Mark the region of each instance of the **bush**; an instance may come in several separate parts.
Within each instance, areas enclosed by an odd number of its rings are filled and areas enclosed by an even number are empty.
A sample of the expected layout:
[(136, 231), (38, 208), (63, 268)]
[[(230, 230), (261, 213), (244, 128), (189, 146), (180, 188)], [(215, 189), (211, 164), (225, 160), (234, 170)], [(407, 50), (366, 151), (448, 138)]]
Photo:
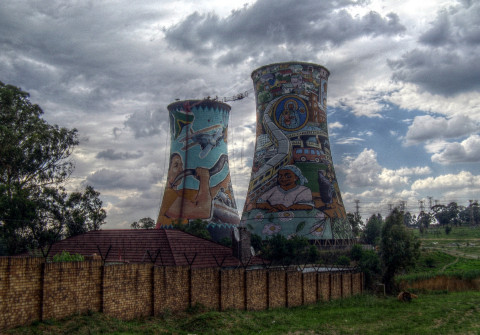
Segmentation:
[(364, 250), (361, 245), (354, 245), (350, 252), (350, 256), (352, 260), (356, 262), (356, 264), (360, 271), (364, 273), (365, 277), (365, 287), (368, 289), (374, 289), (374, 283), (379, 280), (382, 270), (380, 258), (376, 252), (372, 250)]
[(69, 262), (84, 261), (84, 256), (81, 255), (77, 253), (78, 254), (71, 254), (68, 252), (64, 250), (62, 253), (54, 255), (53, 260), (53, 262)]
[(350, 257), (353, 261), (357, 261), (357, 262), (361, 259), (363, 252), (363, 247), (362, 249), (361, 245), (355, 244), (351, 249), (350, 253)]
[(275, 263), (284, 265), (297, 264), (314, 263), (318, 261), (319, 257), (319, 250), (313, 245), (311, 245), (305, 237), (294, 236), (289, 239), (282, 235), (276, 234), (266, 240), (260, 242), (256, 237), (252, 238), (252, 245), (256, 251), (259, 246), (262, 257)]
[(351, 261), (349, 257), (347, 256), (343, 255), (337, 258), (336, 265), (343, 266), (349, 266)]

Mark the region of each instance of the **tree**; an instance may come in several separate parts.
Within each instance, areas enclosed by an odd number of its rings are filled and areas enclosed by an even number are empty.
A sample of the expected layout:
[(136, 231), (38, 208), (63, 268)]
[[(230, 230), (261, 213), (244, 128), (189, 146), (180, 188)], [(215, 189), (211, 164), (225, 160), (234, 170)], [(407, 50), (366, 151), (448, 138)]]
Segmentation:
[(352, 229), (354, 236), (358, 236), (360, 232), (360, 230), (363, 224), (362, 220), (360, 215), (356, 213), (347, 213), (347, 218)]
[(385, 223), (382, 229), (380, 248), (381, 257), (384, 269), (383, 280), (387, 292), (392, 293), (394, 286), (394, 276), (400, 271), (414, 265), (416, 260), (419, 256), (419, 249), (420, 243), (418, 239), (414, 237), (411, 231), (408, 231), (404, 224), (403, 213), (396, 209), (394, 209), (390, 215), (386, 218)]
[(375, 215), (374, 213), (368, 220), (365, 226), (365, 228), (363, 232), (363, 239), (365, 243), (373, 245), (377, 245), (381, 234), (382, 224), (383, 226), (383, 220), (380, 214)]
[(406, 227), (410, 227), (414, 225), (416, 221), (415, 216), (416, 215), (413, 215), (409, 212), (407, 211), (404, 215), (404, 223)]
[(317, 248), (309, 243), (307, 238), (301, 236), (295, 235), (288, 239), (284, 236), (280, 234), (276, 234), (261, 242), (260, 251), (262, 257), (271, 261), (274, 263), (285, 265), (297, 264), (314, 263), (318, 261), (320, 255)]
[[(14, 86), (4, 84), (0, 81), (0, 236), (6, 246), (8, 254), (13, 254), (25, 251), (29, 248), (42, 247), (59, 239), (64, 233), (66, 221), (69, 219), (68, 198), (63, 186), (73, 171), (75, 165), (69, 158), (78, 142), (76, 129), (61, 128), (56, 125), (51, 125), (41, 118), (43, 111), (39, 106), (30, 102), (29, 94)], [(103, 220), (97, 221), (99, 225)]]
[(138, 222), (136, 221), (131, 224), (131, 227), (135, 229), (151, 229), (155, 228), (155, 222), (152, 218), (148, 217), (141, 218)]
[(100, 225), (105, 224), (106, 212), (102, 207), (102, 201), (99, 199), (100, 193), (94, 190), (93, 186), (86, 186), (84, 193), (76, 192), (70, 194), (65, 204), (66, 212), (66, 216), (65, 220), (66, 224), (66, 229), (65, 233), (66, 237), (69, 237), (85, 233), (92, 230), (100, 230)]
[(179, 223), (173, 225), (173, 229), (178, 229), (185, 232), (193, 235), (199, 237), (210, 240), (212, 240), (210, 233), (207, 228), (208, 224), (208, 222), (200, 219), (196, 219), (194, 220), (190, 220), (189, 223), (185, 224)]
[(464, 208), (460, 211), (459, 216), (461, 223), (462, 224), (471, 225), (469, 224), (475, 225), (479, 225), (480, 223), (480, 207), (478, 201), (474, 201), (469, 204), (469, 206)]
[(356, 265), (365, 276), (365, 287), (372, 289), (374, 288), (374, 283), (378, 281), (381, 275), (382, 271), (381, 262), (379, 257), (377, 253), (373, 250), (365, 250), (359, 245), (354, 245), (351, 250), (350, 254), (350, 258), (356, 263)]
[(460, 213), (463, 209), (463, 206), (458, 206), (457, 202), (450, 202), (447, 206), (443, 205), (436, 205), (432, 207), (433, 212), (435, 217), (440, 225), (454, 225), (456, 226), (460, 224)]
[(434, 220), (434, 218), (432, 214), (423, 211), (419, 213), (416, 223), (419, 228), (422, 235)]

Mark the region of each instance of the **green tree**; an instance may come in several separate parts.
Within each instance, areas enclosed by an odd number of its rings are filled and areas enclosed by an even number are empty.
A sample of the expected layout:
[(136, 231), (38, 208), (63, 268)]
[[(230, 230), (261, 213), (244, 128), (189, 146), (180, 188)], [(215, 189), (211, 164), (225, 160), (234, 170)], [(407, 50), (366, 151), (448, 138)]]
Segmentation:
[(423, 211), (419, 213), (416, 223), (421, 233), (423, 234), (433, 222), (434, 220), (434, 216), (430, 213), (428, 213)]
[(465, 207), (461, 210), (459, 214), (459, 217), (461, 224), (471, 225), (469, 224), (478, 225), (480, 224), (480, 207), (478, 201), (474, 201), (469, 204), (469, 206)]
[(131, 227), (135, 229), (151, 229), (155, 228), (155, 222), (152, 218), (148, 217), (141, 218), (138, 222), (136, 221), (131, 224)]
[(365, 226), (363, 233), (363, 239), (365, 243), (373, 245), (377, 245), (380, 237), (381, 235), (381, 231), (383, 223), (382, 215), (378, 214), (377, 215), (373, 214), (368, 220)]
[(394, 209), (390, 215), (386, 218), (385, 223), (382, 229), (380, 248), (380, 253), (384, 269), (383, 276), (383, 280), (387, 292), (391, 293), (394, 288), (394, 276), (400, 271), (408, 268), (414, 265), (419, 256), (419, 249), (420, 243), (418, 239), (405, 227), (404, 222), (403, 213), (396, 209)]
[(347, 213), (347, 218), (352, 229), (354, 236), (359, 236), (363, 222), (360, 215), (356, 213)]
[(200, 219), (197, 219), (189, 221), (189, 223), (185, 224), (178, 223), (173, 225), (173, 229), (178, 229), (187, 233), (203, 238), (210, 240), (212, 240), (212, 238), (207, 228), (208, 224), (208, 222)]
[(377, 282), (381, 276), (382, 268), (380, 258), (377, 253), (373, 250), (367, 250), (363, 249), (360, 245), (354, 245), (351, 250), (350, 254), (350, 258), (355, 262), (360, 271), (364, 273), (365, 277), (365, 287), (369, 289), (373, 289), (375, 282)]
[(67, 204), (68, 198), (63, 186), (71, 174), (74, 168), (73, 162), (69, 159), (74, 148), (78, 145), (77, 130), (73, 129), (61, 128), (56, 125), (51, 125), (41, 118), (43, 111), (39, 106), (30, 102), (29, 94), (14, 86), (4, 84), (0, 81), (0, 237), (5, 245), (9, 255), (24, 251), (28, 248), (41, 248), (61, 238), (65, 231), (65, 225), (70, 216)]
[(461, 221), (460, 218), (460, 212), (464, 209), (463, 206), (458, 206), (457, 202), (451, 202), (447, 205), (436, 205), (431, 208), (434, 213), (434, 215), (440, 225), (455, 225), (455, 226), (459, 225)]
[(270, 260), (274, 263), (285, 265), (296, 264), (314, 263), (318, 261), (319, 257), (319, 252), (317, 248), (309, 243), (308, 239), (302, 236), (294, 235), (289, 239), (280, 234), (276, 234), (265, 240), (263, 240), (260, 246), (260, 253), (263, 258)]
[(84, 193), (76, 192), (71, 193), (65, 203), (66, 213), (66, 219), (65, 217), (66, 227), (65, 236), (69, 237), (85, 233), (88, 231), (100, 229), (100, 226), (105, 223), (106, 212), (102, 207), (103, 204), (99, 197), (100, 193), (94, 190), (93, 186), (86, 186)]
[(410, 227), (414, 225), (415, 225), (416, 220), (415, 215), (413, 215), (409, 212), (407, 211), (404, 215), (404, 222), (405, 226)]

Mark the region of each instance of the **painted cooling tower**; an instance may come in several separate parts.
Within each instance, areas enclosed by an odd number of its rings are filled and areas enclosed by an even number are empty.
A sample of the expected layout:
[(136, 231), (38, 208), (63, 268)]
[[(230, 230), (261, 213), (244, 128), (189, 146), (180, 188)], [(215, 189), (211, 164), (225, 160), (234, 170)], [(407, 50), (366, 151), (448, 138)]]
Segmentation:
[(157, 222), (157, 228), (168, 227), (175, 223), (187, 223), (191, 220), (199, 219), (207, 221), (214, 225), (229, 226), (240, 222), (233, 193), (228, 162), (227, 147), (227, 135), (230, 106), (215, 100), (204, 99), (206, 100), (195, 100), (179, 101), (171, 104), (167, 107), (169, 112), (171, 138), (170, 157), (164, 194)]
[(353, 236), (347, 220), (333, 165), (327, 128), (326, 110), (328, 70), (321, 65), (299, 62), (289, 62), (268, 65), (255, 70), (252, 75), (256, 97), (257, 111), (256, 143), (251, 176), (242, 221), (252, 232), (265, 238), (278, 233), (288, 237), (294, 234), (306, 237), (311, 240), (319, 240), (324, 244), (347, 244)]

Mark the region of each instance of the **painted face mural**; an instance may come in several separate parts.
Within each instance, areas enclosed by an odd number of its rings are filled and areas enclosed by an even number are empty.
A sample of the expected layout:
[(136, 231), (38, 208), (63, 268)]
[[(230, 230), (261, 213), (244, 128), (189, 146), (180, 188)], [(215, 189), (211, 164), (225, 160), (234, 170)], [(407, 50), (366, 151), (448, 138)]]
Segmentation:
[(317, 240), (348, 239), (352, 237), (334, 170), (328, 137), (326, 111), (327, 84), (329, 73), (324, 67), (315, 64), (291, 62), (268, 65), (255, 70), (252, 74), (255, 89), (257, 108), (257, 137), (251, 177), (245, 205), (241, 220), (252, 232), (265, 238), (271, 235), (280, 233), (287, 237), (296, 234)]
[(176, 102), (168, 106), (170, 121), (171, 136), (170, 159), (165, 190), (157, 222), (157, 228), (170, 226), (174, 223), (186, 223), (190, 220), (200, 219), (219, 224), (239, 224), (239, 218), (233, 193), (228, 163), (227, 148), (227, 134), (230, 106), (214, 100), (191, 100)]

